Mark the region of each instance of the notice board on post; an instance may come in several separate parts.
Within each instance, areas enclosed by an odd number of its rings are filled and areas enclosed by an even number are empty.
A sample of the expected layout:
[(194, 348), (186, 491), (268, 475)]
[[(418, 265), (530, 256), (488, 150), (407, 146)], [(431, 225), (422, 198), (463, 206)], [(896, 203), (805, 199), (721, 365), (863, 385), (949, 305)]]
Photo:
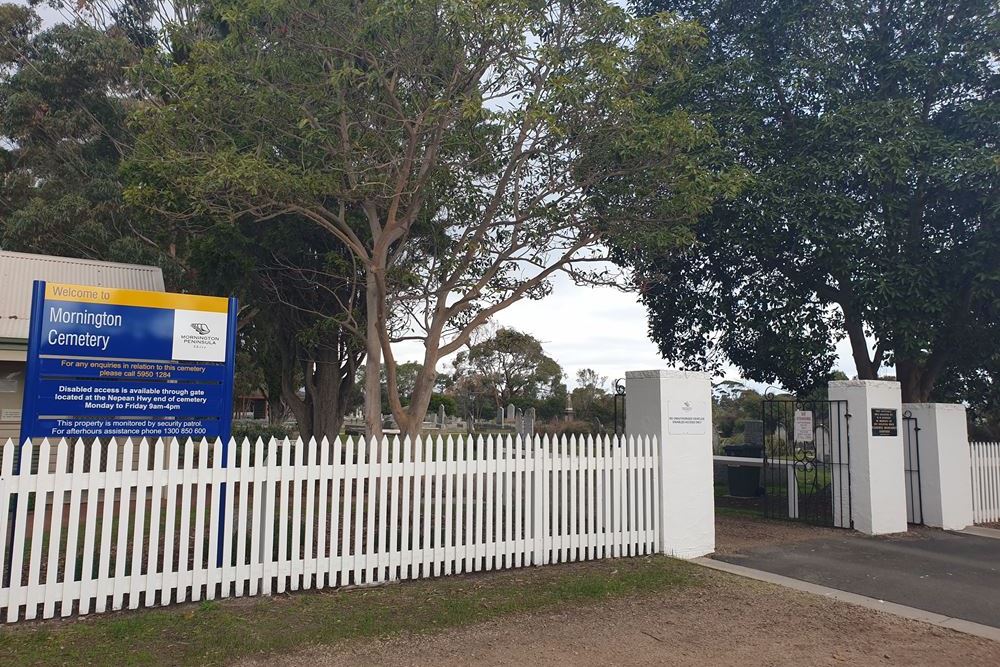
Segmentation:
[(231, 433), (237, 301), (230, 298), (51, 283), (34, 281), (20, 443), (30, 438), (98, 438), (123, 437), (221, 439), (227, 444)]

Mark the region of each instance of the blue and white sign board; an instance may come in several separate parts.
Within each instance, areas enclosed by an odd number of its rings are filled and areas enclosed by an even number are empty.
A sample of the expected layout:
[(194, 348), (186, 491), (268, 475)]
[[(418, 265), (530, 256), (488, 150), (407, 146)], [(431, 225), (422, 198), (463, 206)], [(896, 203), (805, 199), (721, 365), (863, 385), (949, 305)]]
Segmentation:
[(237, 300), (228, 298), (37, 282), (34, 286), (21, 434), (21, 443), (30, 438), (148, 437), (229, 439), (231, 430)]

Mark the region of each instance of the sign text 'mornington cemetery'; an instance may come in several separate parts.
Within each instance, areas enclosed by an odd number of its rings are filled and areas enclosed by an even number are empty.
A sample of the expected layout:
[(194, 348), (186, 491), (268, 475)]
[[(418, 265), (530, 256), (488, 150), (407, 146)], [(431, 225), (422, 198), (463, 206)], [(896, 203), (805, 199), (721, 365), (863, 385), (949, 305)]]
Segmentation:
[(22, 440), (33, 437), (228, 437), (231, 425), (236, 300), (215, 297), (37, 282), (34, 288), (27, 374), (22, 425)]

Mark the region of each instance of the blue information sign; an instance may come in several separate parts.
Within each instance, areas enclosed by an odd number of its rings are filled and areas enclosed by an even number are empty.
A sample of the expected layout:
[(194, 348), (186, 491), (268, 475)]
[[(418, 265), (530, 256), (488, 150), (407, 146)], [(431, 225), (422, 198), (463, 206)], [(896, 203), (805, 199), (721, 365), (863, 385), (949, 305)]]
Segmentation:
[(22, 417), (21, 441), (41, 437), (78, 438), (101, 437), (129, 437), (224, 438), (224, 456), (231, 430), (235, 355), (236, 299), (50, 283), (34, 282), (27, 374)]
[[(31, 438), (221, 438), (223, 467), (226, 463), (231, 432), (237, 303), (236, 299), (50, 283), (34, 281), (27, 367), (22, 415), (21, 444)], [(220, 497), (220, 536), (224, 520), (226, 489), (222, 483)], [(219, 566), (222, 562), (222, 539), (216, 552)]]

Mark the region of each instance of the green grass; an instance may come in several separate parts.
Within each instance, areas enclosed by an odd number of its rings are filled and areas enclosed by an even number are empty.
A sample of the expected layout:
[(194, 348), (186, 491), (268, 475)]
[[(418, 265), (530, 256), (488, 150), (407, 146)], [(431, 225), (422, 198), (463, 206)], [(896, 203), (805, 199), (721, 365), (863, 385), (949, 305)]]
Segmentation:
[(288, 652), (314, 644), (334, 644), (352, 639), (384, 637), (406, 632), (424, 633), (562, 605), (593, 603), (603, 599), (634, 594), (662, 593), (698, 585), (705, 575), (697, 566), (661, 556), (653, 556), (536, 568), (409, 582), (395, 585), (346, 591), (333, 590), (185, 605), (147, 611), (116, 613), (70, 622), (53, 621), (0, 628), (0, 665), (93, 664), (223, 664), (246, 656)]

